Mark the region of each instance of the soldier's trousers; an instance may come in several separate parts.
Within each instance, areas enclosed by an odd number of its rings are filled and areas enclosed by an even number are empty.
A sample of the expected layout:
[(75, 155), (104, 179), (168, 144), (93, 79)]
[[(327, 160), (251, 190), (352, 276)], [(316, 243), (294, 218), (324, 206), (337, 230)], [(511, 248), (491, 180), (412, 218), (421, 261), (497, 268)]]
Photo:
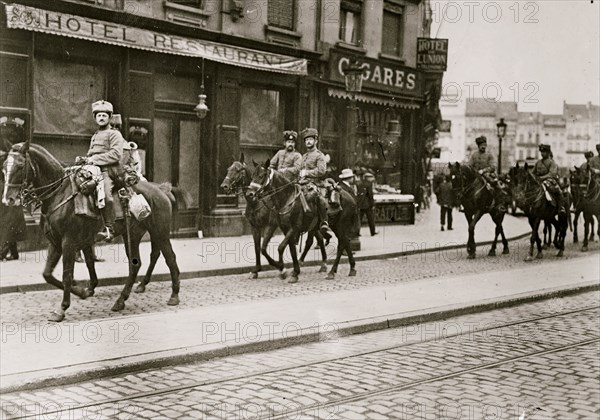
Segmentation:
[(112, 192), (113, 188), (113, 182), (109, 175), (108, 171), (103, 170), (102, 173), (104, 185), (105, 195), (105, 204), (104, 208), (100, 209), (106, 226), (110, 226), (114, 225), (115, 220), (114, 205), (114, 201)]

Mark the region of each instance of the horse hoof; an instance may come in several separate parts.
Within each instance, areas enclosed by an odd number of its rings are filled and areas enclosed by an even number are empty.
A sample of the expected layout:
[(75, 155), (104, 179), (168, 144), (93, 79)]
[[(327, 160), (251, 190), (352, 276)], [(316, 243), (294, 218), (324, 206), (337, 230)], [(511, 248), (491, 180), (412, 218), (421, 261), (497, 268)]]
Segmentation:
[(299, 267), (304, 267), (305, 264), (303, 260), (299, 260), (298, 263)]
[(88, 297), (86, 289), (82, 287), (78, 286), (73, 286), (71, 290), (73, 291), (71, 292), (80, 298), (80, 299), (84, 300)]
[(348, 275), (349, 277), (353, 277), (357, 275), (357, 271), (355, 269), (351, 269)]
[(292, 275), (290, 279), (289, 281), (288, 279), (288, 283), (293, 284), (293, 283), (297, 283), (298, 281), (298, 276), (296, 275)]
[(146, 289), (144, 285), (140, 283), (135, 289), (134, 288), (135, 293), (144, 293)]
[(123, 310), (125, 307), (125, 306), (124, 302), (117, 301), (113, 306), (111, 309), (111, 311), (116, 312)]
[(171, 296), (167, 303), (168, 306), (175, 306), (179, 305), (180, 302), (178, 296)]
[(526, 262), (528, 262), (533, 261), (533, 257), (532, 256), (528, 256), (523, 260)]
[(491, 250), (488, 252), (488, 256), (493, 257), (497, 256), (496, 255), (496, 254), (495, 250)]
[(511, 253), (510, 252), (508, 248), (505, 248), (502, 253), (503, 255), (507, 255)]
[(279, 277), (281, 280), (285, 280), (287, 277), (287, 272), (286, 270), (282, 270), (279, 275)]
[(558, 258), (563, 257), (563, 250), (560, 250), (557, 255)]
[(543, 253), (539, 252), (536, 256), (536, 259), (543, 259)]
[(327, 266), (326, 264), (322, 264), (320, 268), (319, 273), (323, 273), (327, 272)]
[(86, 297), (93, 297), (95, 294), (95, 290), (87, 288), (86, 287), (85, 292)]
[(581, 249), (581, 252), (586, 252), (588, 251), (588, 247), (587, 246), (583, 246)]
[(258, 272), (251, 272), (249, 278), (250, 279), (257, 279), (258, 277)]
[(468, 254), (467, 259), (475, 259), (476, 255), (475, 257), (475, 254)]
[(54, 322), (61, 322), (63, 321), (65, 317), (65, 313), (63, 309), (59, 310), (52, 311), (48, 319), (49, 321)]
[(327, 280), (333, 280), (335, 277), (335, 273), (330, 272), (326, 277)]

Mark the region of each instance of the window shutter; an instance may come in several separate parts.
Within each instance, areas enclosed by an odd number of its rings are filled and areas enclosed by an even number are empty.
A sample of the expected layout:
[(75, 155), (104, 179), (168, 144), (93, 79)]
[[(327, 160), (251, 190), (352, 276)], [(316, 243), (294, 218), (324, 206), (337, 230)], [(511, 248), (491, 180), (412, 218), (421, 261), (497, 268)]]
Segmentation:
[(269, 25), (278, 27), (290, 30), (294, 30), (294, 17), (295, 7), (294, 0), (268, 0), (268, 21)]

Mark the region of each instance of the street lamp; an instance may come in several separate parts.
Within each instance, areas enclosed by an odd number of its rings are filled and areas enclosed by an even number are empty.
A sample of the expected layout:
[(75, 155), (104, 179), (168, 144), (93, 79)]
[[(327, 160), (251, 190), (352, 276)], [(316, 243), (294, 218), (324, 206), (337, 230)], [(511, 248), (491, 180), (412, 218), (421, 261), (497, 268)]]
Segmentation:
[(500, 122), (496, 123), (497, 128), (497, 132), (499, 144), (498, 169), (498, 174), (500, 174), (502, 169), (501, 162), (502, 164), (502, 141), (506, 134), (506, 129), (507, 125), (504, 121), (504, 118), (500, 118)]
[(199, 97), (199, 102), (194, 109), (196, 114), (199, 119), (204, 119), (209, 111), (209, 109), (205, 102), (207, 97), (204, 93), (204, 58), (202, 58), (201, 78), (201, 86), (200, 88), (201, 94), (197, 96)]
[[(357, 59), (353, 58), (348, 65), (343, 71), (345, 79), (345, 91), (351, 95), (352, 108), (351, 118), (354, 119), (355, 117), (354, 111), (356, 108), (355, 104), (356, 100), (356, 93), (360, 93), (362, 89), (362, 86), (364, 70), (359, 63)], [(362, 248), (358, 237), (349, 239), (352, 251), (358, 251)], [(351, 150), (355, 150), (356, 146), (354, 142), (352, 142)], [(356, 125), (354, 120), (352, 120), (351, 128), (356, 126)]]

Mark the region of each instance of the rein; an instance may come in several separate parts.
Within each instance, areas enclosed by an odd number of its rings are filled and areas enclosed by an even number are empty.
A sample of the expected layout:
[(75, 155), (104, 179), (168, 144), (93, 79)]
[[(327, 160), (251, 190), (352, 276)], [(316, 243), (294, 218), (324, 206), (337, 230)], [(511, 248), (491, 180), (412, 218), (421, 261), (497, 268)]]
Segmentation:
[[(261, 194), (259, 201), (263, 203), (265, 207), (281, 216), (288, 214), (291, 210), (297, 199), (302, 193), (300, 186), (288, 180), (283, 186), (272, 189), (268, 194)], [(274, 206), (270, 207), (264, 200), (271, 197), (292, 185), (296, 191), (295, 192), (282, 208), (278, 209)], [(274, 170), (269, 167), (269, 176), (265, 184), (262, 185), (252, 182), (249, 187), (258, 187), (257, 194), (260, 194), (267, 187), (271, 184), (274, 176)]]

